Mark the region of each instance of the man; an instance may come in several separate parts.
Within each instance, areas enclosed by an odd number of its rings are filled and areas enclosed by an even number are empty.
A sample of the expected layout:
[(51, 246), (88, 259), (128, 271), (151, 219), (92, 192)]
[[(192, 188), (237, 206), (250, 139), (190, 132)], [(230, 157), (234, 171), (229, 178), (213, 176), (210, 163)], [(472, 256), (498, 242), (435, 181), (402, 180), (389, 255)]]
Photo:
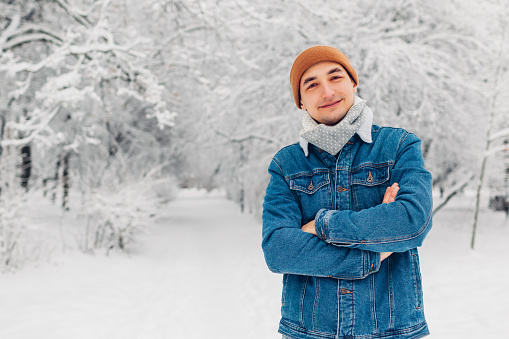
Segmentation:
[(363, 338), (420, 338), (429, 334), (423, 311), (421, 278), (417, 248), (421, 244), (431, 227), (432, 215), (431, 175), (424, 167), (420, 140), (413, 134), (401, 129), (372, 125), (373, 113), (364, 100), (355, 96), (359, 82), (357, 74), (346, 55), (334, 48), (325, 46), (315, 46), (304, 51), (296, 58), (290, 73), (290, 82), (297, 107), (306, 111), (303, 118), (300, 142), (281, 149), (274, 157), (269, 167), (271, 179), (267, 188), (263, 208), (263, 250), (268, 267), (272, 272), (283, 273), (282, 314), (279, 331), (286, 338)]

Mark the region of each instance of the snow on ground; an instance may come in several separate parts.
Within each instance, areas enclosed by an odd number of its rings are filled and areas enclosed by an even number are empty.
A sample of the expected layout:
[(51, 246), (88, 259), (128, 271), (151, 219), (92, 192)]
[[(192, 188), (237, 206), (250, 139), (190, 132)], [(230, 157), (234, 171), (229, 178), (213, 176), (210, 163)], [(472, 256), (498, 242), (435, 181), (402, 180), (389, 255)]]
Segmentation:
[(437, 213), (434, 217), (434, 225), (420, 252), (421, 267), (423, 280), (425, 311), (432, 334), (431, 338), (457, 339), (484, 338), (508, 338), (509, 328), (509, 295), (507, 291), (509, 284), (509, 254), (507, 245), (509, 241), (509, 221), (503, 212), (481, 211), (474, 251), (470, 249), (473, 217), (473, 199), (466, 202), (460, 199)]
[(260, 224), (251, 215), (242, 215), (235, 204), (216, 194), (205, 194), (187, 191), (164, 209), (151, 232), (143, 237), (144, 246), (129, 257), (122, 254), (100, 255), (87, 255), (67, 249), (66, 253), (59, 255), (55, 252), (49, 264), (27, 265), (17, 272), (0, 275), (0, 338), (52, 338), (78, 339), (107, 338), (173, 338), (277, 338), (281, 278), (266, 269), (260, 245), (261, 239)]
[[(142, 245), (132, 256), (114, 253), (108, 256), (83, 254), (69, 246), (64, 253), (57, 248), (50, 259), (24, 267), (15, 273), (7, 273), (0, 276), (0, 339), (46, 338), (109, 338), (157, 339), (230, 338), (280, 338), (277, 332), (281, 286), (281, 277), (267, 271), (260, 246), (261, 224), (250, 215), (240, 214), (236, 205), (216, 193), (209, 194), (195, 191), (182, 191), (178, 198), (166, 207), (149, 233), (143, 236)], [(436, 214), (433, 228), (421, 251), (421, 256), (426, 312), (433, 338), (505, 338), (509, 328), (508, 259), (509, 224), (503, 213), (483, 212), (481, 216), (476, 251), (469, 249), (472, 215), (467, 206), (452, 205)]]

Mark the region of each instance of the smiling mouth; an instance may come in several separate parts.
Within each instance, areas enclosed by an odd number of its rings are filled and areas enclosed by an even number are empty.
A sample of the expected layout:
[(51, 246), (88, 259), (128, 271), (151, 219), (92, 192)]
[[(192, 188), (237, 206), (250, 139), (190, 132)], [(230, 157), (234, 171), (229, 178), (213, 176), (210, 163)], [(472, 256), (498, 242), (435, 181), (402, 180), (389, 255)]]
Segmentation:
[(319, 108), (328, 108), (332, 107), (336, 105), (342, 101), (342, 99), (335, 101), (319, 106)]

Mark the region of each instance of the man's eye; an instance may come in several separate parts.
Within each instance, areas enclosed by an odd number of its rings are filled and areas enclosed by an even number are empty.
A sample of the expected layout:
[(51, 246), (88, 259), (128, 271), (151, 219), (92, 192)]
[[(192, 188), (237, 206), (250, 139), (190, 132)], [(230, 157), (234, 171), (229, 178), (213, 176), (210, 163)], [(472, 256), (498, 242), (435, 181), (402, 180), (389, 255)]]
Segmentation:
[(313, 88), (316, 87), (316, 84), (310, 84), (307, 88), (308, 90)]
[(331, 80), (337, 80), (343, 78), (340, 76), (335, 76), (331, 77)]

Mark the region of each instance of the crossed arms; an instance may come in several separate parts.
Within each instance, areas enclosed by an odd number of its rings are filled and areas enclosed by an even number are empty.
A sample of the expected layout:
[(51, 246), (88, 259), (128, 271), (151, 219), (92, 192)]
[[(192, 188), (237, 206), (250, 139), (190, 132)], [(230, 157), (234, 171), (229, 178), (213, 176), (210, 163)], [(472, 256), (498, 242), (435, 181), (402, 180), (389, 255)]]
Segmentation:
[[(382, 202), (383, 203), (387, 204), (391, 202), (394, 202), (398, 191), (399, 191), (399, 187), (398, 183), (394, 183), (394, 184), (387, 188)], [(317, 236), (315, 225), (315, 221), (313, 220), (306, 224), (301, 227), (302, 231), (312, 234), (316, 236)], [(381, 261), (383, 261), (388, 257), (394, 252), (382, 252), (380, 253)]]
[(300, 204), (289, 189), (280, 164), (274, 159), (269, 167), (271, 178), (264, 203), (263, 219), (262, 246), (268, 267), (273, 272), (329, 277), (341, 279), (362, 279), (379, 270), (382, 261), (393, 252), (403, 252), (421, 245), (431, 226), (432, 205), (431, 192), (431, 175), (425, 170), (419, 138), (409, 134), (401, 143), (396, 162), (391, 170), (391, 179), (395, 184), (387, 190), (381, 204), (370, 208), (358, 211), (321, 209), (310, 223), (302, 225), (302, 213)]

